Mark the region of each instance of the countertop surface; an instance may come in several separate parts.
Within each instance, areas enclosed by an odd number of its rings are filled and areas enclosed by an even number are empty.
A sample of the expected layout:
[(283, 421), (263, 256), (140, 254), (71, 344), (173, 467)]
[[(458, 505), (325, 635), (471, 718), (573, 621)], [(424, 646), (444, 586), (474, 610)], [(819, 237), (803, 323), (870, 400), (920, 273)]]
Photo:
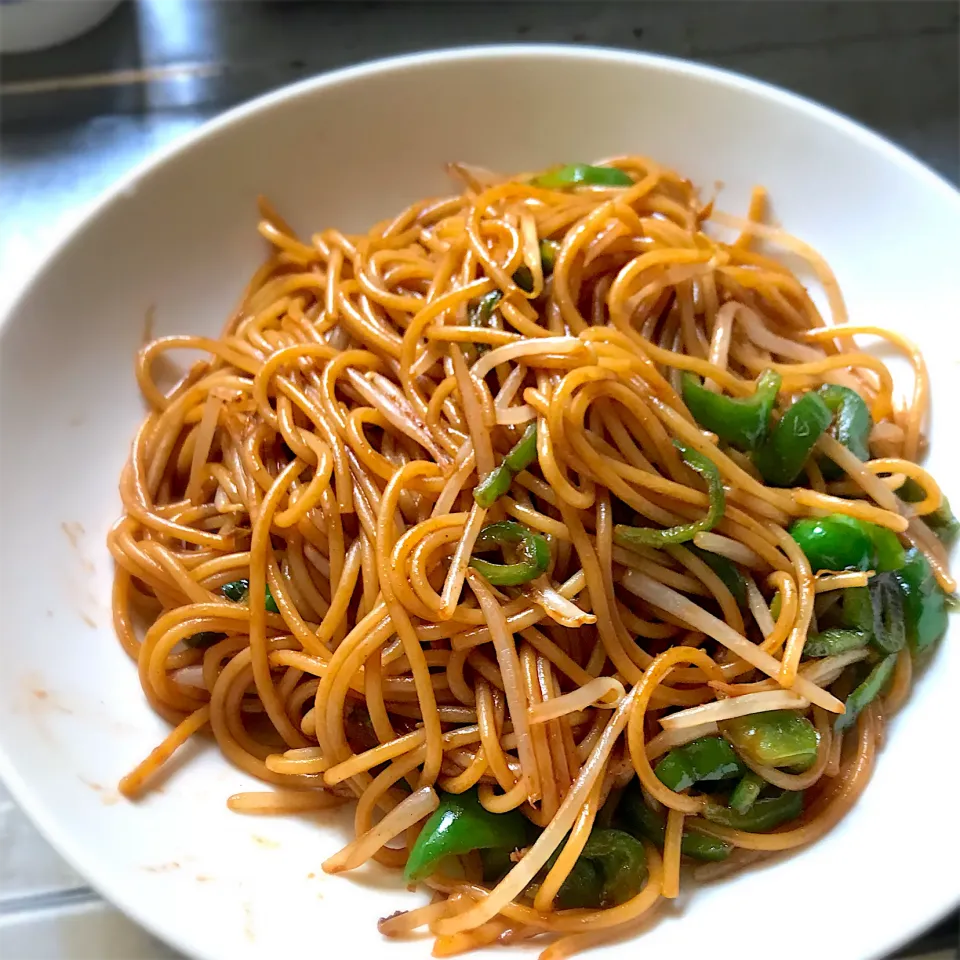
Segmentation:
[[(231, 106), (278, 86), (334, 68), (384, 56), (425, 49), (492, 42), (572, 42), (665, 53), (726, 67), (801, 93), (855, 118), (909, 150), (953, 183), (960, 181), (960, 12), (956, 2), (818, 2), (811, 0), (776, 2), (495, 2), (217, 2), (190, 0), (126, 0), (97, 28), (77, 40), (48, 51), (0, 57), (0, 306), (9, 301), (51, 244), (80, 217), (92, 200), (141, 160)], [(109, 907), (47, 846), (0, 786), (0, 956), (7, 960), (162, 960), (178, 956)], [(958, 918), (956, 914), (895, 955), (940, 960), (958, 957)]]

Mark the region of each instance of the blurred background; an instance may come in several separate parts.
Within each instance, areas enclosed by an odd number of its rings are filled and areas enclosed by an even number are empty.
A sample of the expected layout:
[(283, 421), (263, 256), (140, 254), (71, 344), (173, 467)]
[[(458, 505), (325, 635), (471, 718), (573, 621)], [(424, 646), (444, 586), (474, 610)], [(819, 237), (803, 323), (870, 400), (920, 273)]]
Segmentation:
[[(147, 156), (230, 107), (265, 92), (327, 70), (389, 55), (457, 45), (511, 42), (591, 44), (660, 53), (710, 63), (765, 80), (824, 103), (891, 138), (956, 185), (960, 180), (960, 5), (952, 0), (684, 0), (584, 0), (388, 2), (259, 2), (255, 0), (0, 0), (0, 307), (9, 302), (44, 253), (100, 193)], [(16, 960), (162, 960), (176, 956), (103, 903), (40, 838), (0, 787), (0, 958)], [(895, 956), (941, 960), (957, 957), (958, 921), (956, 914)]]

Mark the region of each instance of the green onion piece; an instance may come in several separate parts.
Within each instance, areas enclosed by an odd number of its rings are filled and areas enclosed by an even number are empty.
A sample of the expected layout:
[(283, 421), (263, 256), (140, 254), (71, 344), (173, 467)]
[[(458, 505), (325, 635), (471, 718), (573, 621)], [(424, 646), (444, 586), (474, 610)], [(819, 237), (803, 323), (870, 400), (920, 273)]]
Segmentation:
[(904, 612), (904, 599), (899, 582), (894, 574), (883, 574), (872, 578), (868, 586), (872, 607), (872, 615), (873, 625), (871, 642), (884, 653), (895, 653), (902, 649), (906, 643), (906, 630)]
[[(226, 584), (221, 587), (221, 593), (229, 600), (239, 603), (247, 601), (249, 589), (249, 580), (245, 578), (233, 581)], [(265, 608), (268, 612), (279, 613), (279, 609), (273, 596), (268, 583), (265, 588)]]
[[(560, 246), (556, 241), (548, 240), (540, 240), (539, 247), (542, 274), (545, 279), (553, 272), (556, 254)], [(517, 286), (526, 293), (532, 292), (534, 288), (534, 279), (531, 269), (524, 263), (517, 268), (512, 277)]]
[(821, 658), (835, 655), (866, 646), (869, 641), (869, 634), (865, 630), (842, 628), (831, 628), (818, 633), (809, 635), (803, 649), (803, 656), (809, 658)]
[(614, 541), (620, 545), (629, 548), (637, 546), (659, 547), (691, 541), (697, 533), (711, 530), (723, 517), (725, 509), (725, 496), (723, 484), (718, 470), (713, 462), (695, 450), (674, 439), (675, 445), (686, 463), (706, 481), (709, 499), (709, 508), (706, 516), (700, 520), (665, 529), (616, 525), (614, 529)]
[(237, 603), (246, 601), (249, 588), (249, 580), (245, 579), (241, 579), (224, 584), (221, 588), (221, 592), (225, 598)]
[(762, 445), (754, 453), (754, 462), (766, 482), (771, 485), (783, 487), (792, 485), (803, 468), (816, 442), (832, 421), (832, 412), (816, 393), (811, 392), (802, 396), (788, 408)]
[(269, 584), (267, 584), (265, 588), (265, 608), (268, 612), (279, 613), (280, 611), (275, 599), (272, 594)]
[(835, 731), (839, 733), (852, 726), (860, 712), (880, 694), (892, 675), (898, 654), (892, 653), (879, 662), (871, 671), (864, 681), (852, 691), (845, 701), (845, 713), (837, 717), (834, 724)]
[(500, 497), (508, 493), (512, 480), (512, 474), (504, 462), (488, 473), (474, 489), (473, 494), (476, 503), (481, 507), (488, 508)]
[(518, 547), (518, 551), (523, 559), (517, 563), (507, 564), (494, 563), (475, 557), (471, 558), (470, 565), (485, 577), (494, 586), (515, 586), (531, 581), (546, 571), (550, 562), (550, 548), (544, 537), (513, 521), (501, 521), (484, 527), (477, 538), (475, 549), (479, 551), (511, 545)]
[(551, 189), (578, 186), (619, 186), (628, 187), (633, 185), (633, 179), (623, 171), (613, 167), (602, 167), (583, 164), (572, 164), (540, 175), (531, 181), (532, 185)]
[(467, 314), (468, 324), (473, 327), (489, 327), (493, 312), (502, 297), (502, 293), (499, 289), (495, 289), (469, 303)]
[(187, 648), (198, 649), (205, 649), (226, 638), (227, 634), (213, 631), (202, 631), (187, 637), (182, 641)]
[(504, 459), (503, 464), (514, 474), (518, 473), (527, 468), (537, 458), (537, 424), (534, 420), (526, 428), (521, 438), (508, 453)]
[(841, 626), (862, 632), (869, 638), (873, 628), (873, 605), (869, 590), (866, 586), (843, 589), (840, 604), (840, 612)]
[(729, 806), (736, 813), (742, 815), (746, 814), (751, 810), (766, 782), (763, 778), (749, 770), (738, 783), (730, 797)]
[(681, 379), (682, 393), (684, 402), (699, 425), (716, 434), (723, 441), (745, 451), (754, 450), (766, 437), (773, 409), (781, 383), (781, 376), (774, 371), (766, 370), (758, 377), (753, 395), (749, 397), (732, 398), (707, 390), (695, 376), (685, 372)]

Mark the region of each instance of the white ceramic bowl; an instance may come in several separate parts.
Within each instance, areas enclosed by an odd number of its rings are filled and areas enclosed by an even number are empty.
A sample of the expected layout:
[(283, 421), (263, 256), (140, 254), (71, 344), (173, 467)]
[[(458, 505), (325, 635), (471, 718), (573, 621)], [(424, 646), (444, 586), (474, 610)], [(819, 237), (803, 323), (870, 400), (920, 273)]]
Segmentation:
[(122, 0), (4, 0), (0, 9), (0, 53), (20, 53), (38, 50), (58, 45), (73, 39), (92, 29), (106, 18), (119, 4)]
[[(141, 696), (135, 670), (114, 639), (109, 616), (112, 566), (103, 539), (119, 508), (116, 481), (142, 410), (131, 366), (149, 308), (156, 307), (156, 333), (216, 332), (264, 250), (255, 232), (255, 196), (264, 192), (302, 232), (333, 224), (359, 231), (418, 197), (446, 190), (443, 163), (456, 158), (508, 170), (628, 152), (643, 152), (679, 169), (708, 191), (720, 180), (722, 207), (741, 211), (755, 181), (770, 188), (778, 220), (821, 250), (837, 271), (854, 319), (904, 329), (927, 350), (936, 412), (929, 466), (960, 503), (955, 423), (946, 412), (957, 409), (960, 196), (931, 172), (884, 140), (818, 106), (739, 76), (668, 59), (579, 48), (510, 47), (421, 55), (347, 70), (291, 87), (226, 115), (126, 178), (53, 253), (3, 323), (0, 360), (0, 540), (4, 619), (0, 679), (0, 770), (19, 801), (60, 851), (119, 907), (172, 944), (197, 957), (239, 960), (309, 954), (424, 958), (429, 942), (383, 943), (375, 928), (377, 918), (418, 900), (378, 868), (335, 879), (320, 873), (320, 862), (343, 843), (349, 814), (260, 820), (228, 813), (224, 798), (253, 784), (207, 745), (188, 746), (163, 790), (135, 805), (118, 800), (113, 784), (166, 733)], [(960, 647), (955, 627), (893, 727), (866, 795), (839, 829), (801, 854), (684, 897), (637, 945), (606, 947), (605, 956), (692, 956), (705, 948), (713, 960), (877, 956), (917, 933), (960, 900), (957, 835), (948, 822), (959, 794), (955, 744)]]

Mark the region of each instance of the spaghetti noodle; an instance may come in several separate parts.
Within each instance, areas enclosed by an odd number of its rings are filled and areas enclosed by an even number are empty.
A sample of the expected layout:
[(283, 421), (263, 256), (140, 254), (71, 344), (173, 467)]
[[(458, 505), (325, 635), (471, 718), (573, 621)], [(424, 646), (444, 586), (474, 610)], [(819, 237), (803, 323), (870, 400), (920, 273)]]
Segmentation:
[[(208, 729), (229, 761), (274, 788), (229, 798), (234, 811), (280, 814), (356, 801), (356, 836), (322, 866), (339, 873), (375, 860), (433, 888), (437, 901), (382, 922), (387, 937), (429, 927), (443, 956), (500, 939), (554, 938), (545, 956), (560, 957), (631, 928), (679, 891), (687, 862), (731, 860), (724, 870), (819, 838), (849, 810), (869, 779), (884, 715), (907, 697), (914, 664), (945, 629), (945, 592), (954, 590), (944, 542), (956, 526), (937, 483), (916, 463), (928, 410), (927, 367), (910, 342), (870, 326), (848, 327), (840, 289), (824, 261), (804, 244), (760, 222), (767, 201), (757, 190), (746, 221), (712, 213), (682, 176), (637, 156), (508, 178), (453, 164), (461, 193), (415, 204), (361, 236), (329, 229), (304, 240), (264, 201), (258, 230), (271, 249), (219, 338), (163, 337), (140, 351), (136, 373), (149, 409), (120, 480), (124, 513), (108, 537), (116, 568), (113, 620), (150, 703), (175, 729), (120, 785), (125, 796), (138, 797), (181, 743)], [(911, 360), (915, 382), (907, 400), (896, 397), (887, 367), (855, 344), (854, 336), (883, 336)], [(767, 250), (777, 246), (804, 258), (832, 307), (827, 325), (802, 281)], [(204, 353), (173, 387), (162, 386), (158, 360), (181, 348)]]

